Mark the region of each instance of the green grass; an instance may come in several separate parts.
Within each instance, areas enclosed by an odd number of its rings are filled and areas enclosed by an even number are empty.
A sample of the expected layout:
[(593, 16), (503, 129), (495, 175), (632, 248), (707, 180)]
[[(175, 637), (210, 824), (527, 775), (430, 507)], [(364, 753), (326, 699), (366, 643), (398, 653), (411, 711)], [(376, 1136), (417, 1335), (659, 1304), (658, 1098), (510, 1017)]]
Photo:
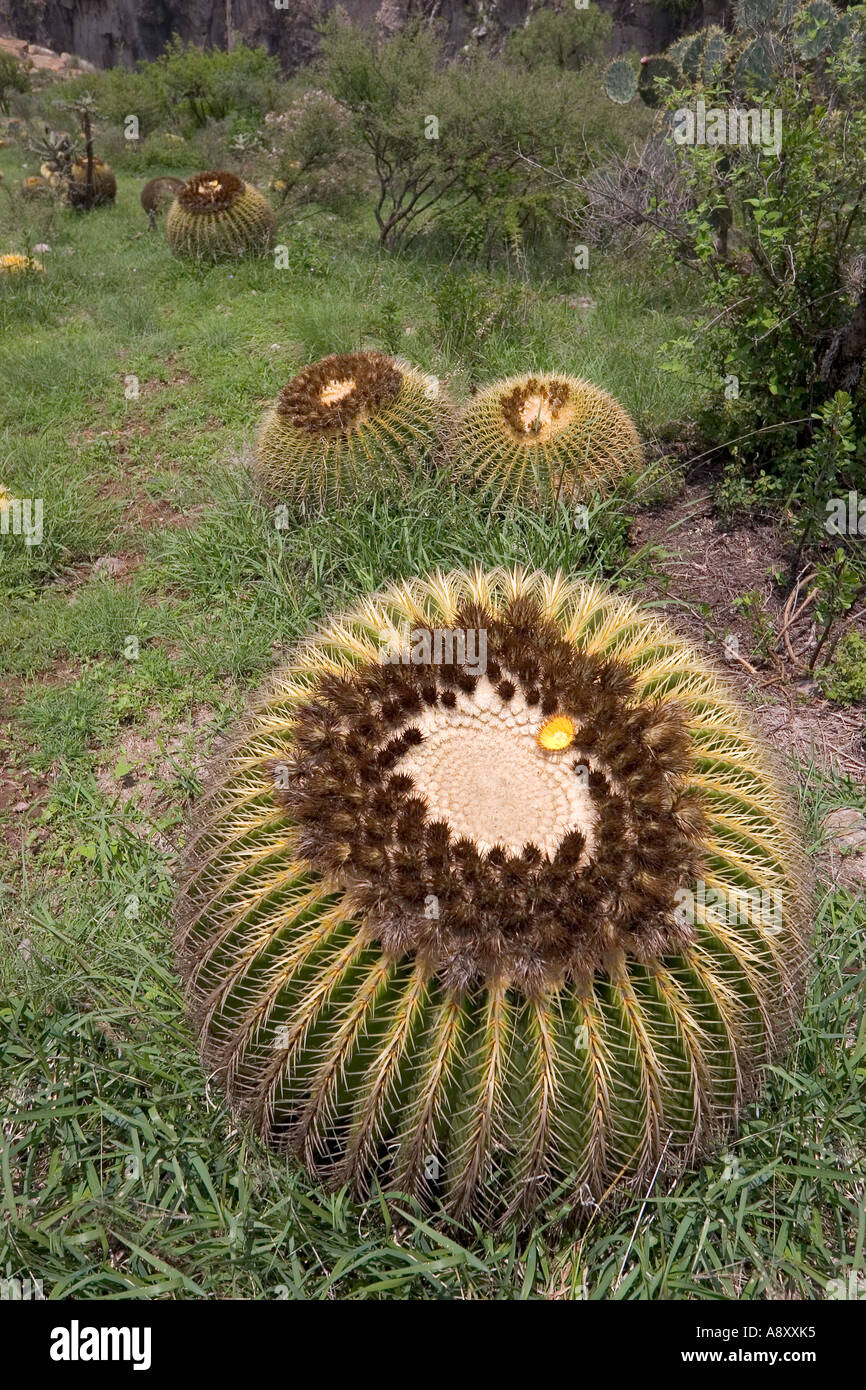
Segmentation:
[[(48, 1297), (823, 1298), (829, 1281), (864, 1269), (864, 1083), (866, 1040), (860, 995), (864, 906), (840, 893), (823, 900), (817, 928), (816, 969), (800, 1036), (727, 1155), (594, 1216), (582, 1235), (562, 1230), (556, 1206), (531, 1229), (486, 1234), (375, 1200), (359, 1208), (343, 1194), (325, 1195), (237, 1127), (201, 1072), (169, 954), (172, 878), (182, 825), (205, 761), (255, 685), (323, 613), (392, 578), (435, 567), (516, 561), (637, 585), (658, 556), (631, 556), (621, 502), (595, 506), (586, 532), (566, 509), (546, 517), (519, 511), (491, 517), (441, 479), (420, 478), (406, 499), (360, 503), (280, 529), (253, 497), (245, 458), (258, 415), (292, 372), (322, 353), (371, 345), (403, 353), (443, 378), (458, 397), (474, 381), (529, 368), (577, 371), (617, 394), (650, 436), (689, 416), (695, 402), (680, 382), (659, 370), (661, 344), (684, 330), (683, 287), (650, 277), (640, 263), (598, 264), (588, 276), (551, 264), (516, 290), (489, 274), (483, 291), (505, 307), (481, 344), (435, 291), (447, 267), (417, 257), (394, 261), (377, 253), (368, 228), (323, 219), (279, 233), (291, 250), (289, 271), (262, 262), (199, 271), (172, 260), (160, 235), (144, 234), (137, 180), (121, 175), (118, 206), (85, 216), (25, 207), (0, 193), (0, 251), (50, 244), (44, 277), (0, 286), (0, 479), (15, 496), (44, 498), (44, 544), (28, 548), (14, 535), (0, 540), (1, 641), (12, 773), (21, 778), (27, 811), (0, 810), (0, 827), (13, 832), (0, 867), (0, 1060), (3, 1124), (0, 1146), (0, 1272), (42, 1278)], [(813, 836), (821, 809), (854, 793), (802, 769)], [(22, 174), (14, 150), (0, 156), (7, 187)], [(125, 561), (117, 576), (93, 563), (109, 554)], [(129, 400), (124, 379), (135, 374), (141, 392)]]

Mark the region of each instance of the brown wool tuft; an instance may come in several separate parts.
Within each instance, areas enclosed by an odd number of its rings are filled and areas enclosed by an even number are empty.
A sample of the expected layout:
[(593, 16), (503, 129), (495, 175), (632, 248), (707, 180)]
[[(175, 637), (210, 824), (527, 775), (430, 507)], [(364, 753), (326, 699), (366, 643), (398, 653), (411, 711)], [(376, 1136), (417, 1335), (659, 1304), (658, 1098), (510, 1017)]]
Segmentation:
[(209, 171), (195, 175), (187, 180), (177, 192), (177, 200), (184, 209), (193, 214), (209, 214), (231, 208), (244, 191), (244, 182), (235, 174), (224, 171)]
[[(454, 632), (472, 627), (487, 631), (488, 671), (516, 673), (498, 680), (494, 692), (503, 705), (537, 692), (520, 681), (515, 668), (546, 677), (541, 713), (557, 712), (593, 765), (589, 773), (578, 759), (568, 761), (576, 778), (584, 774), (595, 817), (592, 850), (582, 829), (568, 831), (551, 857), (530, 845), (514, 853), (497, 844), (480, 856), (471, 844), (454, 836), (446, 820), (430, 818), (422, 797), (388, 801), (382, 791), (393, 783), (405, 756), (425, 741), (420, 728), (405, 722), (420, 701), (415, 667), (394, 665), (383, 670), (390, 692), (380, 707), (386, 724), (403, 723), (401, 731), (380, 741), (367, 713), (383, 681), (382, 667), (356, 669), (353, 680), (365, 697), (348, 713), (341, 686), (322, 689), (297, 711), (294, 741), (297, 752), (288, 786), (275, 794), (297, 828), (302, 852), (323, 876), (341, 873), (342, 847), (360, 784), (369, 774), (378, 822), (357, 821), (358, 847), (349, 862), (359, 871), (345, 883), (367, 918), (368, 928), (388, 951), (417, 954), (451, 988), (463, 988), (502, 976), (530, 993), (556, 986), (566, 976), (584, 977), (599, 969), (615, 944), (646, 960), (663, 945), (670, 952), (684, 948), (692, 935), (673, 915), (677, 891), (696, 874), (705, 820), (694, 795), (674, 826), (669, 815), (677, 794), (675, 765), (688, 755), (688, 735), (677, 707), (632, 706), (609, 690), (631, 691), (632, 681), (610, 661), (576, 651), (531, 601), (517, 600), (497, 616), (474, 609), (458, 613)], [(457, 709), (457, 690), (471, 703), (478, 682), (456, 664), (424, 667), (425, 708)], [(329, 800), (316, 802), (313, 816), (303, 788), (328, 775)], [(614, 936), (599, 937), (592, 922), (600, 910), (610, 919)], [(419, 911), (431, 891), (437, 900), (437, 916), (432, 920)], [(331, 735), (337, 719), (342, 729), (337, 743)]]
[(306, 368), (284, 387), (278, 398), (276, 411), (295, 427), (316, 434), (345, 432), (395, 401), (401, 389), (403, 374), (393, 359), (377, 352), (332, 355)]

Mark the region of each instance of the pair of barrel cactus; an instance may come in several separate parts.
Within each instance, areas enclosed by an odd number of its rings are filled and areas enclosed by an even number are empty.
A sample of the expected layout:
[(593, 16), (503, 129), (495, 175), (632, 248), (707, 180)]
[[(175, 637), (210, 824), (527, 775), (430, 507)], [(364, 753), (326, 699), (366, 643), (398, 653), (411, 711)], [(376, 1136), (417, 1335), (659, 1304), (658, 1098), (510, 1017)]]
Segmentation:
[(490, 502), (586, 501), (593, 491), (606, 492), (622, 479), (639, 471), (643, 456), (638, 432), (624, 409), (605, 391), (579, 378), (553, 373), (530, 374), (498, 381), (477, 393), (458, 413), (437, 380), (405, 362), (375, 351), (333, 355), (308, 367), (287, 384), (261, 425), (256, 448), (256, 465), (261, 494), (271, 502), (335, 505), (359, 493), (384, 490), (405, 483), (412, 468), (429, 456), (437, 456), (460, 482), (480, 488)]
[[(206, 1068), (266, 1142), (295, 1156), (319, 1183), (406, 1194), (425, 1206), (486, 1223), (528, 1213), (557, 1193), (580, 1219), (615, 1191), (645, 1190), (659, 1171), (692, 1165), (722, 1141), (788, 1039), (803, 998), (810, 928), (811, 880), (795, 807), (778, 766), (714, 667), (654, 614), (591, 581), (517, 569), (422, 575), (390, 586), (323, 625), (257, 695), (187, 828), (176, 945)], [(445, 405), (429, 377), (380, 354), (349, 354), (312, 365), (286, 386), (258, 438), (260, 482), (273, 497), (341, 496), (413, 462), (434, 443)], [(527, 476), (574, 497), (632, 467), (641, 447), (632, 423), (610, 397), (576, 378), (538, 376), (500, 383), (478, 394), (447, 432), (454, 464), (516, 489)]]

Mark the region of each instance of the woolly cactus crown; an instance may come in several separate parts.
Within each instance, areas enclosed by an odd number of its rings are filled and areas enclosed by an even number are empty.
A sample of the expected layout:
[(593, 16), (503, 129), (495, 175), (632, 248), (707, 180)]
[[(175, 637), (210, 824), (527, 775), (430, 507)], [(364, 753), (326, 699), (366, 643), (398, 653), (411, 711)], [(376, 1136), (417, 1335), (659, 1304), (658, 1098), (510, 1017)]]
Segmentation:
[(268, 201), (254, 188), (232, 173), (224, 171), (207, 171), (193, 176), (179, 189), (166, 219), (166, 231), (171, 249), (178, 255), (206, 259), (234, 258), (253, 253), (262, 253), (270, 247), (275, 229), (275, 215)]
[(579, 378), (549, 374), (506, 378), (483, 389), (464, 407), (448, 445), (456, 477), (477, 483), (496, 503), (503, 499), (546, 503), (556, 499), (586, 501), (595, 489), (605, 493), (623, 478), (638, 471), (644, 458), (637, 429), (621, 406), (605, 391)]
[(429, 454), (447, 409), (437, 381), (404, 362), (374, 351), (332, 355), (307, 367), (285, 386), (261, 426), (255, 452), (260, 489), (268, 499), (292, 503), (310, 499), (322, 505), (335, 504), (348, 495), (405, 484), (409, 468)]
[(388, 588), (305, 644), (257, 702), (214, 781), (186, 850), (178, 947), (207, 1066), (267, 1140), (295, 1152), (321, 1179), (367, 1191), (373, 1179), (462, 1213), (526, 1208), (559, 1181), (573, 1180), (575, 1200), (596, 1200), (619, 1180), (646, 1181), (662, 1160), (688, 1162), (718, 1140), (784, 1040), (800, 1001), (809, 903), (800, 834), (769, 757), (715, 675), (661, 623), (618, 595), (553, 576), (496, 571), (434, 577)]

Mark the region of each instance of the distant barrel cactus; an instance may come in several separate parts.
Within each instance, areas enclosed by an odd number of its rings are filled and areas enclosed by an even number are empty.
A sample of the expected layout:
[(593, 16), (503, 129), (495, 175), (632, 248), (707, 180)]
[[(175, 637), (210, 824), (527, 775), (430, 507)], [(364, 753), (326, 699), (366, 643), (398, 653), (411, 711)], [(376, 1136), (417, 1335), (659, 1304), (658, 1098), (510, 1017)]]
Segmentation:
[(94, 207), (114, 202), (117, 190), (116, 178), (111, 167), (99, 157), (93, 156), (93, 197), (89, 199), (87, 188), (87, 160), (83, 158), (75, 160), (70, 167), (64, 186), (66, 201), (73, 207)]
[(0, 256), (0, 274), (7, 275), (20, 275), (43, 272), (44, 268), (41, 262), (22, 254), (11, 253)]
[(158, 176), (149, 180), (141, 190), (140, 201), (143, 208), (148, 214), (152, 215), (168, 207), (178, 193), (184, 186), (183, 180), (170, 176)]
[(54, 190), (50, 182), (44, 176), (31, 175), (22, 180), (19, 186), (22, 195), (26, 200), (52, 198)]
[(437, 575), (392, 586), (303, 645), (257, 700), (213, 780), (186, 844), (176, 946), (207, 1068), (267, 1142), (292, 1152), (321, 1180), (368, 1192), (374, 1182), (482, 1219), (523, 1209), (565, 1182), (577, 1208), (594, 1203), (619, 1182), (645, 1184), (662, 1164), (691, 1163), (725, 1136), (770, 1059), (777, 1058), (800, 1005), (809, 917), (808, 879), (798, 825), (773, 763), (721, 681), (685, 641), (620, 594), (536, 572)]
[(275, 228), (275, 214), (269, 202), (253, 187), (232, 173), (215, 171), (196, 174), (182, 186), (168, 212), (166, 230), (170, 247), (176, 255), (200, 259), (238, 258), (250, 254), (262, 254), (271, 247)]
[(456, 477), (481, 487), (495, 502), (504, 499), (523, 502), (582, 501), (596, 490), (603, 492), (640, 468), (644, 459), (637, 429), (623, 408), (607, 392), (582, 379), (555, 374), (514, 377), (498, 381), (481, 390), (463, 409), (449, 440), (448, 451)]
[(308, 500), (319, 506), (335, 505), (349, 496), (405, 484), (410, 469), (430, 453), (447, 409), (438, 381), (405, 362), (374, 351), (333, 355), (307, 367), (287, 384), (261, 424), (256, 447), (256, 468), (261, 491), (266, 500), (294, 504)]

